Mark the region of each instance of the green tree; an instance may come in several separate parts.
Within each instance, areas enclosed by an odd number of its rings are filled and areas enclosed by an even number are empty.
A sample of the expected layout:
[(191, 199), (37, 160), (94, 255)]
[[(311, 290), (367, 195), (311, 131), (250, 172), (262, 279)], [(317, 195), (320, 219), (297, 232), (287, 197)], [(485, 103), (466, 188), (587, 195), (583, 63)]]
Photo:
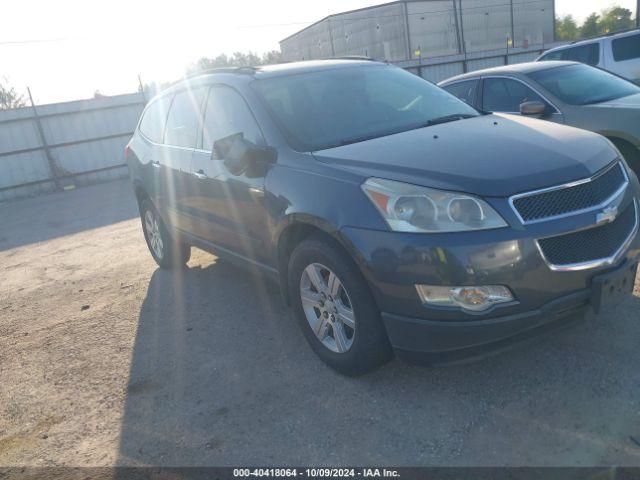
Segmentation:
[(242, 67), (255, 66), (279, 63), (282, 61), (282, 57), (281, 52), (274, 50), (265, 53), (261, 56), (253, 52), (235, 52), (230, 56), (222, 54), (212, 58), (206, 57), (201, 58), (188, 68), (188, 72), (195, 72), (213, 68), (226, 67)]
[(273, 50), (267, 52), (262, 55), (261, 61), (263, 65), (266, 65), (282, 63), (283, 61), (282, 53), (278, 50)]
[(556, 39), (561, 41), (563, 40), (567, 41), (576, 40), (579, 36), (580, 32), (576, 21), (572, 15), (569, 14), (562, 17), (556, 19)]
[(560, 41), (569, 41), (597, 36), (612, 32), (634, 28), (635, 24), (634, 17), (631, 10), (615, 5), (601, 11), (601, 14), (591, 13), (579, 27), (571, 14), (556, 18), (556, 39)]
[(600, 16), (595, 13), (591, 13), (585, 20), (580, 29), (580, 37), (585, 38), (594, 37), (602, 34), (602, 28), (600, 24)]
[[(26, 105), (24, 95), (18, 93), (15, 89), (16, 88), (0, 83), (0, 110), (5, 110), (9, 109), (22, 107)], [(7, 81), (5, 78), (5, 84)]]
[(634, 18), (631, 10), (617, 6), (613, 6), (603, 10), (601, 16), (600, 24), (602, 32), (606, 33), (629, 29), (633, 28), (635, 25)]

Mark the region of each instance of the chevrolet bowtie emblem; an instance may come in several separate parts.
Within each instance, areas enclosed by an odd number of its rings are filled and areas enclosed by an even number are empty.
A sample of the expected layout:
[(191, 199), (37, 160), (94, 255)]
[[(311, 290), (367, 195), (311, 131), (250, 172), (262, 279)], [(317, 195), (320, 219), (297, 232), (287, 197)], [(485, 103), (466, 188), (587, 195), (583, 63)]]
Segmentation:
[(617, 206), (609, 206), (601, 212), (596, 215), (596, 223), (597, 225), (613, 222), (617, 216), (618, 212)]

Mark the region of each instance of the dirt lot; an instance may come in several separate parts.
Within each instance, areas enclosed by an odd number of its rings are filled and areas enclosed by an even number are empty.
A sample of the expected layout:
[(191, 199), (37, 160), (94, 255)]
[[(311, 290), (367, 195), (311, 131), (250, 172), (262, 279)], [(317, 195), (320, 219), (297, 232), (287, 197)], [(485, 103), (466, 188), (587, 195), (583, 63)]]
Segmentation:
[(490, 465), (640, 465), (640, 291), (617, 307), (574, 328), (511, 351), (475, 363), (441, 368), (414, 367), (395, 361), (373, 374), (357, 379), (341, 377), (321, 364), (305, 343), (302, 335), (281, 303), (276, 287), (196, 250), (185, 272), (168, 272), (157, 269), (144, 244), (135, 204), (127, 182), (117, 182), (0, 206), (0, 465), (173, 465), (295, 464)]

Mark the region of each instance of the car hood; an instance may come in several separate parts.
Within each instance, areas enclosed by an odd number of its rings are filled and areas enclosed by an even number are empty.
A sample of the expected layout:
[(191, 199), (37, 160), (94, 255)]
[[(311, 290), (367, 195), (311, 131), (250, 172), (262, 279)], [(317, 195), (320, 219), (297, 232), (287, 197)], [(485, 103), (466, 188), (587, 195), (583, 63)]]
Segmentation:
[(604, 167), (617, 155), (604, 138), (593, 133), (544, 121), (512, 115), (499, 114), (482, 116), (409, 131), (352, 144), (314, 152), (314, 156), (321, 162), (368, 177), (378, 177), (436, 188), (471, 193), (483, 196), (507, 197), (513, 194), (560, 184), (588, 177)]

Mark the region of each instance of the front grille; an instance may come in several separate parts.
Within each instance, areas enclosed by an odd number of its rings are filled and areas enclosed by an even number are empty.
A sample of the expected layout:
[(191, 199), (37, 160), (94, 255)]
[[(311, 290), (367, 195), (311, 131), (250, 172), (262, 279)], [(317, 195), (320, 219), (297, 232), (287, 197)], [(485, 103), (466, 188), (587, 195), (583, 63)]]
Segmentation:
[(621, 162), (617, 162), (588, 180), (571, 186), (553, 188), (535, 193), (523, 194), (512, 197), (512, 205), (525, 223), (534, 222), (583, 210), (597, 207), (607, 202), (627, 181)]
[(538, 240), (539, 247), (547, 262), (553, 265), (562, 266), (585, 263), (609, 258), (615, 255), (624, 244), (636, 227), (636, 210), (634, 201), (612, 222), (601, 226), (566, 234)]

